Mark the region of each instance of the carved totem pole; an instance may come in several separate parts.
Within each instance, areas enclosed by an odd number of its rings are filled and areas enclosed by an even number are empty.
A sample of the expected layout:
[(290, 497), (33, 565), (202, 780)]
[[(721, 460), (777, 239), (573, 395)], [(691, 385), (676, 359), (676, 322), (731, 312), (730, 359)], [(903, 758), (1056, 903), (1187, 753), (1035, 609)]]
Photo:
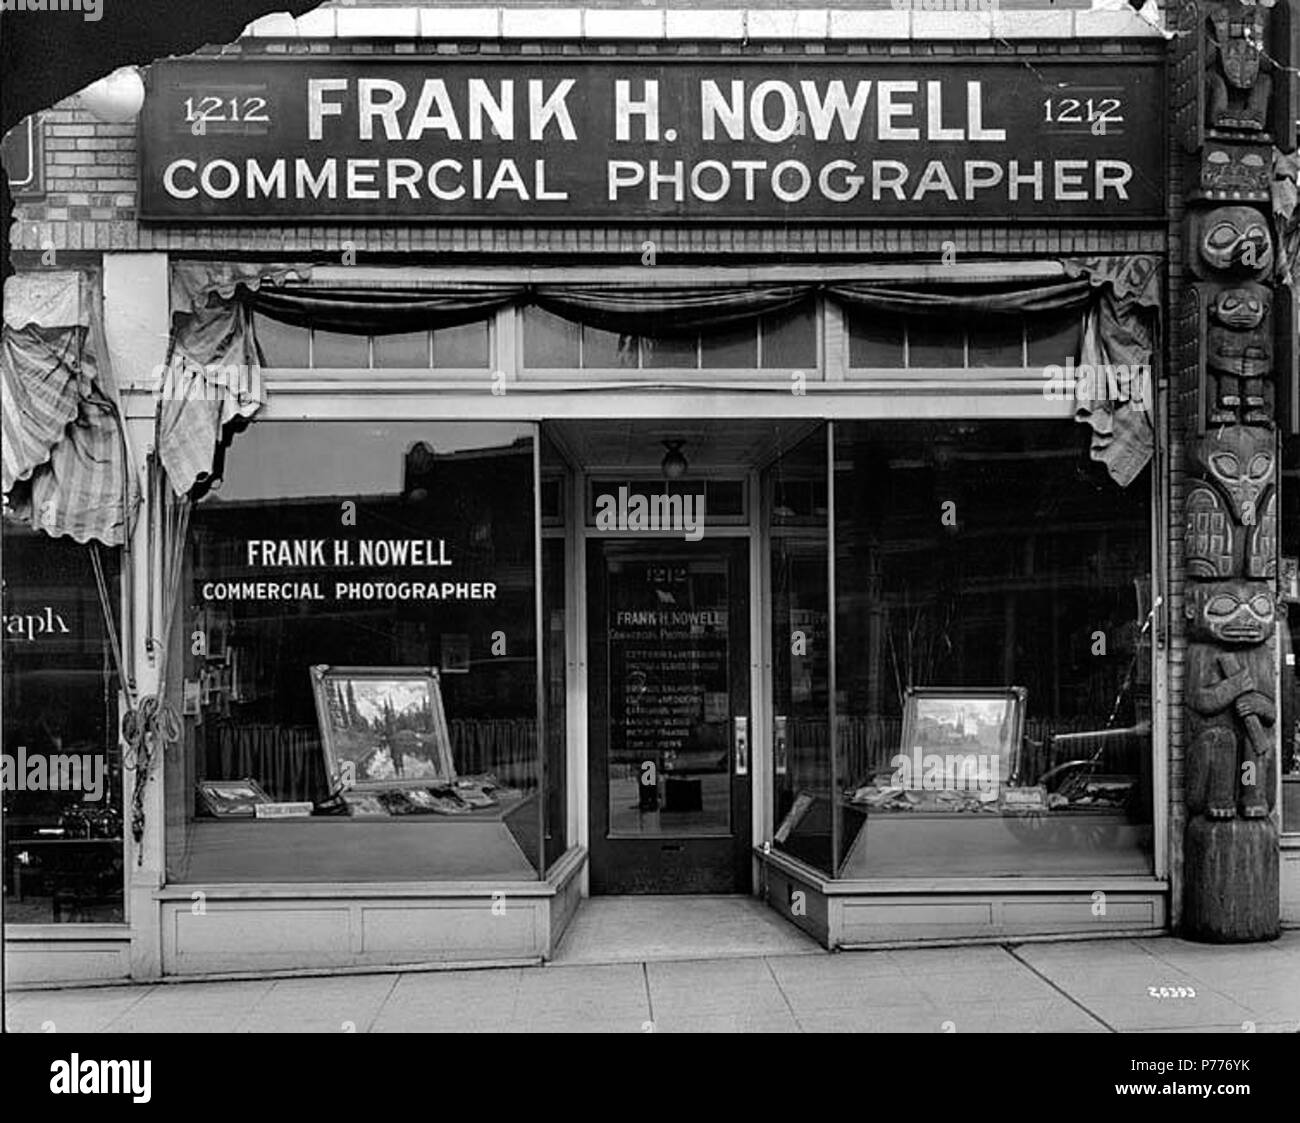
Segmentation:
[(1291, 0), (1181, 0), (1173, 97), (1187, 157), (1184, 168), (1189, 189), (1185, 246), (1187, 279), (1175, 323), (1174, 342), (1187, 462), (1184, 551), (1187, 640), (1184, 687), (1186, 764), (1182, 932), (1192, 938), (1218, 942), (1272, 939), (1279, 931), (1278, 832), (1273, 814), (1277, 771), (1278, 469), (1278, 352), (1293, 349), (1296, 341), (1275, 337), (1276, 238), (1270, 203), (1275, 150), (1294, 147), (1289, 56)]

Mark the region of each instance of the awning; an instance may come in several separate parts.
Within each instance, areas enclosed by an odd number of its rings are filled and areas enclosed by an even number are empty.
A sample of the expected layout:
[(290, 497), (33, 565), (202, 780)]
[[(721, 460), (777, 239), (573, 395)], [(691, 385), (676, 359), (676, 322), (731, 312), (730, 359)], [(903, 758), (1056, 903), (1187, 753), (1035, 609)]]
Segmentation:
[(193, 312), (174, 316), (169, 359), (159, 387), (156, 440), (158, 455), (175, 495), (188, 496), (196, 485), (204, 486), (212, 479), (225, 444), (262, 406), (260, 364), (252, 327), (252, 311), (246, 303), (238, 298), (215, 295)]
[(6, 280), (3, 334), (0, 338), (0, 380), (2, 384), (3, 490), (6, 507), (34, 528), (55, 537), (68, 536), (81, 543), (96, 541), (113, 547), (125, 543), (137, 498), (129, 470), (127, 448), (104, 339), (97, 287), (89, 275), (77, 272), (18, 273)]

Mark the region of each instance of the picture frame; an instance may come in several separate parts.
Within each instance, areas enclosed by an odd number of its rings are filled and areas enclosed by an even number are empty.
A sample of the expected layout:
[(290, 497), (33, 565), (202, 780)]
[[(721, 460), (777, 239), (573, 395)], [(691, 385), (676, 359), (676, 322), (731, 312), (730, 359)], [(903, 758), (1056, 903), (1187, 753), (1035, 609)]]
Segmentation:
[(327, 774), (335, 786), (362, 791), (453, 782), (456, 776), (437, 667), (343, 667), (320, 664), (310, 668)]
[(216, 818), (256, 818), (256, 806), (271, 803), (270, 797), (253, 778), (230, 780), (200, 780), (196, 786), (199, 797), (206, 810)]
[(1013, 782), (1017, 775), (1029, 692), (1024, 687), (1012, 686), (1003, 688), (973, 688), (912, 687), (905, 692), (900, 752), (891, 763), (904, 789), (966, 790), (972, 788), (995, 791)]

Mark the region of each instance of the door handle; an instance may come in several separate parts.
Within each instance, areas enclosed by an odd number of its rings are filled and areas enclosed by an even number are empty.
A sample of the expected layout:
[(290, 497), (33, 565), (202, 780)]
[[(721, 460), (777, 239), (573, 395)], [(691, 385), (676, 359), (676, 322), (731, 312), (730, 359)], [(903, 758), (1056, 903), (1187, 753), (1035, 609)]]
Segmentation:
[(747, 716), (736, 716), (734, 720), (734, 734), (733, 738), (735, 762), (735, 773), (738, 777), (747, 775), (749, 770), (749, 753), (748, 720)]
[(776, 775), (786, 775), (788, 771), (788, 719), (786, 715), (774, 715), (774, 769)]

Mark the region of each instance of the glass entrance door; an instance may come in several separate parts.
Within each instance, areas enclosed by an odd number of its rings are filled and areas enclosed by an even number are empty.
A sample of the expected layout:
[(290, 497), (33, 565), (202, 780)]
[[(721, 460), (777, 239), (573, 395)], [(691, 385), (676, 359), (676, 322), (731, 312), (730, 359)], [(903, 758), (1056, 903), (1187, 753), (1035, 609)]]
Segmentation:
[(588, 607), (591, 884), (592, 893), (737, 893), (750, 891), (750, 759), (749, 596), (746, 539), (704, 542), (591, 540), (588, 545)]

